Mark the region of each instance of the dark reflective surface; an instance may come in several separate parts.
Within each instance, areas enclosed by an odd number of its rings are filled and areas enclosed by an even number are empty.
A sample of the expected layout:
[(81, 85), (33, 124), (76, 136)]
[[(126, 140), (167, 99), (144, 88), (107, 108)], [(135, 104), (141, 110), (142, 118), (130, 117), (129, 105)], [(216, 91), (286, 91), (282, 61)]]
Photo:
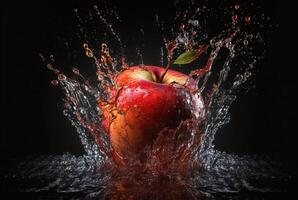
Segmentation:
[(33, 199), (127, 199), (200, 199), (204, 200), (215, 199), (271, 199), (288, 198), (293, 191), (296, 179), (285, 172), (275, 163), (268, 161), (264, 161), (251, 157), (241, 157), (217, 153), (217, 160), (210, 169), (206, 169), (196, 170), (188, 181), (172, 181), (170, 177), (160, 177), (155, 180), (150, 180), (139, 182), (139, 180), (127, 182), (123, 180), (114, 179), (108, 176), (103, 171), (99, 172), (94, 166), (93, 160), (86, 157), (69, 155), (41, 157), (29, 157), (25, 159), (17, 159), (5, 164), (10, 164), (11, 168), (6, 165), (6, 169), (1, 168), (1, 188), (8, 197), (27, 197)]

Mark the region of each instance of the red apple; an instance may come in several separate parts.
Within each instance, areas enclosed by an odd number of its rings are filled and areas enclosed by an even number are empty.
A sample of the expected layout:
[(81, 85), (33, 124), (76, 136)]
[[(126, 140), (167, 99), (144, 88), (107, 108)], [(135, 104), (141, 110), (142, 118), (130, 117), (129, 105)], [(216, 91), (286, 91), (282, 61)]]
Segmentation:
[[(146, 145), (150, 145), (161, 131), (166, 128), (174, 129), (179, 125), (181, 121), (190, 118), (191, 112), (190, 108), (185, 102), (183, 92), (195, 88), (195, 82), (186, 75), (173, 70), (168, 70), (162, 81), (160, 80), (165, 68), (153, 66), (132, 66), (120, 73), (115, 79), (117, 86), (117, 93), (113, 103), (109, 104), (98, 103), (103, 113), (103, 125), (108, 131), (114, 151), (117, 155), (124, 156), (132, 153), (138, 155)], [(185, 87), (178, 88), (173, 85), (174, 81), (177, 84)]]

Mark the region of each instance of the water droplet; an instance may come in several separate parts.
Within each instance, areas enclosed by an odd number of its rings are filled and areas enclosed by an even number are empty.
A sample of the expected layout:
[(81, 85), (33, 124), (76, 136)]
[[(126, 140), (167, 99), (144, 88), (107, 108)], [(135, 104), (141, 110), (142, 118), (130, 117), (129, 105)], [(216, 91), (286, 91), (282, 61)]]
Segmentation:
[(246, 72), (245, 71), (244, 76), (247, 78), (251, 76), (251, 72)]
[(47, 64), (47, 68), (51, 70), (53, 69), (53, 68), (52, 64)]
[(177, 46), (177, 45), (176, 41), (172, 41), (168, 43), (167, 46), (167, 50), (169, 51), (173, 51)]
[(67, 117), (69, 116), (68, 111), (67, 110), (63, 110), (63, 115)]
[(56, 69), (51, 70), (56, 74), (59, 74), (60, 72), (60, 70)]
[(188, 23), (196, 27), (199, 25), (199, 21), (197, 20), (188, 20)]
[(93, 57), (93, 53), (91, 49), (86, 49), (86, 56), (92, 58)]
[(84, 43), (83, 46), (84, 49), (88, 49), (89, 48), (87, 43)]
[(42, 53), (40, 53), (38, 54), (40, 58), (41, 58), (44, 63), (46, 59), (45, 58)]
[(54, 55), (51, 54), (50, 56), (50, 60), (53, 62), (55, 62)]
[(73, 70), (72, 70), (74, 74), (79, 75), (80, 73), (79, 69), (77, 68), (73, 68)]
[(180, 25), (180, 29), (183, 30), (184, 30), (185, 26), (183, 23)]
[(53, 86), (58, 86), (59, 84), (58, 80), (52, 80), (51, 83)]
[(64, 107), (68, 109), (72, 107), (71, 106), (70, 104), (66, 102), (65, 104), (64, 102)]
[(107, 44), (106, 43), (102, 43), (101, 46), (101, 48), (107, 48)]
[(79, 110), (81, 114), (84, 114), (82, 115), (86, 114), (86, 110), (84, 108), (80, 108)]
[(59, 74), (58, 76), (58, 80), (63, 81), (65, 81), (67, 77), (63, 74)]
[(231, 19), (232, 19), (232, 23), (235, 24), (237, 23), (238, 16), (237, 15), (233, 15)]

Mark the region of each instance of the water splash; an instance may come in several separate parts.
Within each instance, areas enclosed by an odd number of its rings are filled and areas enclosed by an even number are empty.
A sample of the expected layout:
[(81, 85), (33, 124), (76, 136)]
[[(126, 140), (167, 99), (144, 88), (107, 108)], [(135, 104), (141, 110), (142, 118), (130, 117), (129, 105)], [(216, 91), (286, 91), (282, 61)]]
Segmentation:
[[(190, 92), (184, 86), (171, 84), (178, 89), (182, 87), (185, 102), (191, 109), (191, 119), (182, 121), (176, 130), (169, 129), (163, 130), (158, 136), (152, 146), (147, 146), (144, 150), (145, 162), (141, 162), (132, 155), (126, 161), (124, 166), (116, 163), (113, 154), (113, 148), (108, 134), (102, 125), (102, 112), (97, 105), (99, 101), (110, 104), (115, 97), (113, 90), (118, 89), (114, 78), (124, 70), (129, 68), (122, 50), (120, 58), (113, 57), (107, 44), (103, 42), (100, 47), (92, 50), (89, 43), (83, 43), (86, 56), (93, 60), (96, 68), (97, 83), (91, 84), (80, 72), (79, 67), (73, 67), (73, 77), (63, 74), (60, 68), (56, 67), (54, 56), (47, 58), (41, 56), (46, 65), (58, 77), (50, 83), (63, 89), (64, 97), (64, 114), (76, 129), (85, 151), (85, 155), (77, 157), (70, 155), (42, 158), (37, 159), (31, 163), (20, 164), (20, 168), (25, 168), (20, 177), (30, 174), (31, 182), (45, 182), (45, 185), (33, 185), (29, 188), (25, 187), (23, 191), (31, 192), (55, 191), (58, 196), (64, 193), (78, 193), (81, 198), (132, 198), (141, 199), (145, 198), (164, 199), (197, 199), (201, 198), (212, 199), (214, 193), (232, 193), (244, 191), (264, 192), (269, 191), (276, 191), (276, 189), (260, 187), (249, 179), (257, 180), (261, 179), (276, 182), (280, 180), (277, 172), (271, 169), (268, 162), (258, 160), (250, 156), (242, 157), (218, 151), (214, 145), (215, 136), (220, 128), (230, 121), (229, 108), (236, 99), (236, 95), (241, 86), (252, 78), (256, 63), (263, 57), (254, 55), (251, 45), (263, 41), (259, 33), (250, 33), (244, 27), (253, 22), (251, 16), (241, 16), (239, 12), (243, 7), (235, 3), (227, 28), (220, 33), (211, 37), (204, 30), (208, 17), (200, 22), (200, 16), (210, 11), (206, 6), (198, 7), (184, 11), (178, 8), (174, 19), (183, 22), (175, 24), (179, 29), (171, 28), (172, 37), (166, 37), (165, 23), (156, 15), (156, 22), (162, 33), (163, 41), (165, 46), (161, 48), (161, 64), (167, 53), (167, 66), (170, 67), (177, 56), (184, 52), (195, 50), (199, 50), (206, 61), (203, 65), (192, 70), (189, 74), (189, 80), (195, 79), (196, 88)], [(93, 6), (96, 14), (122, 48), (123, 44), (119, 36), (98, 7)], [(75, 14), (81, 25), (83, 22), (76, 9)], [(143, 65), (141, 49), (136, 48)], [(242, 55), (248, 57), (237, 65)], [(81, 26), (81, 33), (86, 34)], [(195, 66), (201, 64), (194, 61)], [(88, 16), (93, 19), (92, 13)]]
[[(221, 155), (214, 148), (213, 142), (218, 129), (224, 124), (229, 123), (229, 109), (236, 97), (233, 92), (249, 78), (251, 67), (242, 74), (236, 74), (233, 83), (227, 88), (223, 87), (229, 75), (232, 60), (235, 56), (235, 45), (239, 40), (232, 42), (238, 30), (228, 36), (220, 39), (215, 38), (210, 41), (210, 52), (205, 67), (191, 71), (189, 79), (196, 77), (197, 88), (189, 94), (184, 86), (174, 84), (173, 86), (185, 90), (184, 95), (185, 103), (191, 108), (192, 116), (190, 120), (182, 121), (175, 131), (167, 129), (160, 133), (152, 146), (147, 146), (144, 151), (147, 159), (143, 164), (133, 155), (128, 155), (124, 165), (118, 165), (113, 156), (113, 149), (108, 136), (101, 123), (102, 119), (100, 110), (97, 105), (98, 100), (108, 103), (114, 101), (110, 91), (115, 90), (114, 73), (118, 74), (122, 66), (116, 66), (115, 61), (108, 52), (106, 43), (102, 45), (101, 54), (101, 59), (96, 58), (93, 52), (87, 44), (83, 44), (87, 56), (93, 59), (98, 70), (97, 74), (99, 83), (95, 86), (91, 86), (83, 77), (77, 68), (73, 70), (75, 75), (79, 77), (82, 82), (68, 78), (51, 65), (51, 70), (57, 72), (59, 83), (64, 91), (65, 97), (65, 114), (76, 128), (83, 144), (88, 157), (93, 159), (101, 173), (108, 174), (114, 188), (116, 196), (138, 194), (145, 198), (152, 192), (156, 195), (161, 195), (155, 187), (158, 183), (165, 182), (163, 188), (170, 190), (178, 190), (180, 195), (191, 195), (186, 190), (193, 182), (198, 174), (202, 168), (206, 170), (213, 170)], [(175, 41), (167, 43), (168, 67), (173, 61), (173, 55), (176, 48), (183, 48), (188, 51), (196, 47), (189, 40), (181, 40), (179, 34)], [(218, 79), (211, 82), (212, 68), (222, 48), (228, 50), (228, 54), (221, 64)], [(144, 183), (147, 188), (140, 191), (140, 187), (144, 188)], [(201, 51), (206, 53), (206, 47)], [(211, 83), (212, 87), (208, 88)]]

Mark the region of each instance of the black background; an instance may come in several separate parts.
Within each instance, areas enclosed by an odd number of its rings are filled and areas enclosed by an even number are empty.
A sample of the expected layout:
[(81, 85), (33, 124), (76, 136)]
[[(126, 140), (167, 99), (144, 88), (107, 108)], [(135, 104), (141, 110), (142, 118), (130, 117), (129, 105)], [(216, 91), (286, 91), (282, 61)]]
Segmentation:
[[(68, 152), (75, 154), (82, 154), (82, 147), (74, 129), (62, 113), (62, 107), (61, 94), (58, 89), (49, 84), (54, 77), (44, 66), (37, 54), (44, 51), (48, 53), (53, 49), (58, 49), (57, 37), (62, 31), (64, 35), (74, 36), (73, 28), (76, 24), (72, 8), (90, 9), (95, 1), (53, 1), (37, 1), (11, 2), (1, 8), (1, 101), (0, 108), (1, 118), (0, 125), (1, 129), (0, 150), (2, 159), (10, 159), (22, 155), (61, 154)], [(279, 24), (279, 28), (268, 36), (270, 41), (266, 56), (260, 65), (256, 78), (256, 88), (245, 95), (236, 100), (231, 109), (231, 122), (220, 130), (215, 143), (220, 150), (242, 154), (251, 154), (266, 155), (284, 164), (291, 169), (296, 171), (297, 151), (297, 100), (296, 93), (297, 49), (296, 20), (294, 16), (294, 6), (289, 4), (285, 1), (261, 1), (267, 14)], [(118, 11), (120, 16), (126, 24), (121, 32), (126, 33), (125, 37), (133, 36), (133, 30), (139, 25), (143, 25), (148, 38), (152, 41), (152, 48), (148, 48), (146, 55), (155, 55), (158, 60), (159, 48), (156, 53), (154, 47), (158, 47), (160, 40), (156, 37), (155, 29), (151, 27), (154, 22), (154, 13), (161, 13), (165, 16), (170, 11), (167, 5), (172, 1), (156, 1), (119, 1), (114, 4)], [(154, 56), (144, 62), (156, 62)], [(57, 51), (52, 53), (62, 53)]]

